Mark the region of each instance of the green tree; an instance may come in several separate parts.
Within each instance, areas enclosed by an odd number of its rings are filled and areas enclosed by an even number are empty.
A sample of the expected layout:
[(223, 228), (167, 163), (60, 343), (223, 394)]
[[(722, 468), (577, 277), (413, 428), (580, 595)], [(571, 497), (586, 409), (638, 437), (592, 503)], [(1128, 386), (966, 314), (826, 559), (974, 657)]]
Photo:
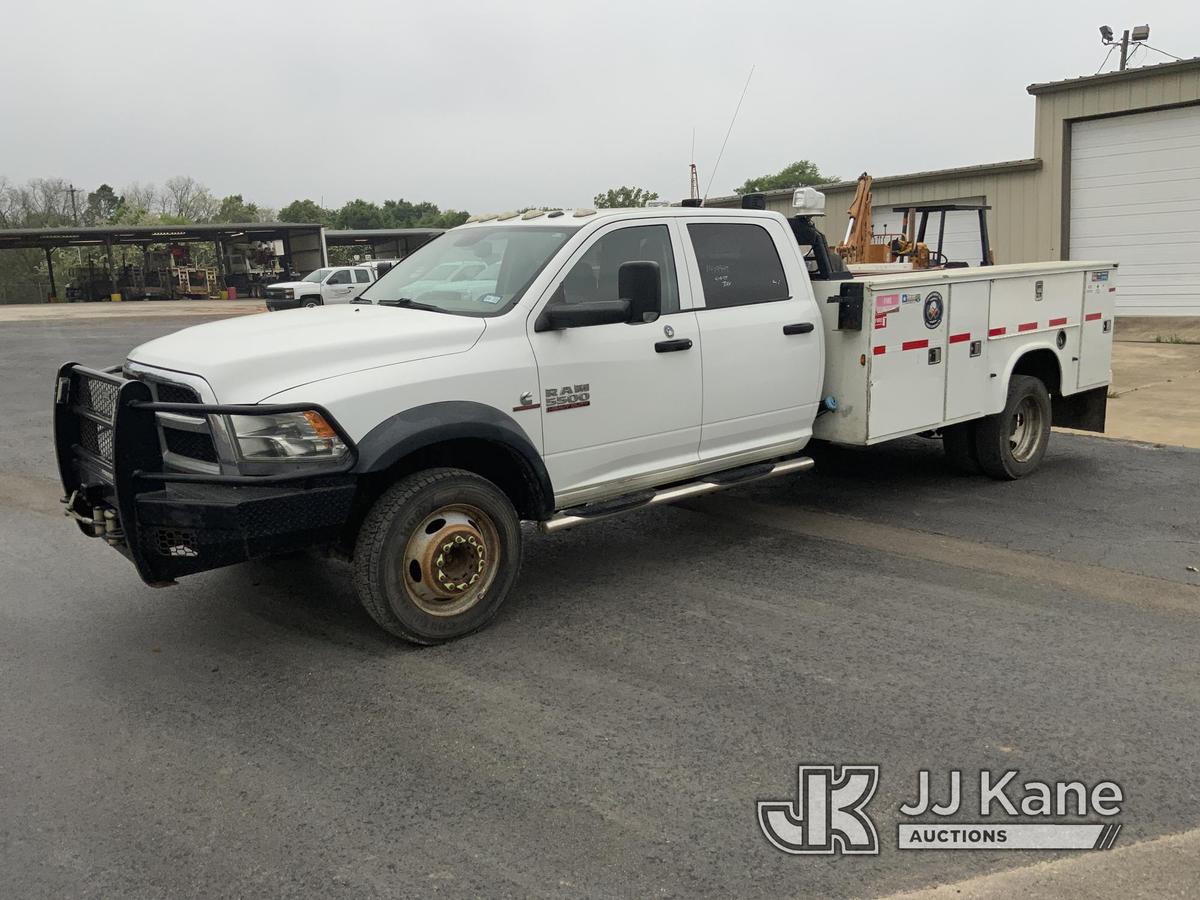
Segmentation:
[(341, 229), (373, 229), (391, 227), (386, 221), (382, 209), (375, 203), (360, 199), (356, 199), (348, 202), (335, 213), (335, 227)]
[(246, 203), (241, 194), (234, 194), (225, 197), (220, 201), (213, 217), (213, 222), (226, 223), (251, 223), (263, 220), (263, 210), (252, 202)]
[(277, 214), (279, 221), (290, 223), (315, 223), (331, 225), (334, 219), (334, 215), (332, 211), (325, 209), (315, 202), (309, 199), (295, 201), (281, 208)]
[(650, 201), (658, 199), (658, 193), (636, 187), (632, 188), (623, 186), (595, 195), (593, 203), (598, 208), (621, 208), (644, 207)]
[(105, 183), (100, 186), (94, 191), (88, 193), (83, 215), (84, 224), (91, 226), (102, 225), (114, 222), (118, 217), (124, 204), (124, 198), (117, 194), (111, 186)]
[(453, 228), (464, 223), (470, 216), (470, 212), (458, 210), (444, 210), (430, 216), (423, 217), (417, 222), (415, 227), (446, 228)]
[(838, 180), (836, 176), (822, 174), (815, 163), (808, 160), (800, 160), (789, 165), (777, 173), (751, 178), (734, 190), (736, 194), (742, 194), (803, 186), (829, 183)]

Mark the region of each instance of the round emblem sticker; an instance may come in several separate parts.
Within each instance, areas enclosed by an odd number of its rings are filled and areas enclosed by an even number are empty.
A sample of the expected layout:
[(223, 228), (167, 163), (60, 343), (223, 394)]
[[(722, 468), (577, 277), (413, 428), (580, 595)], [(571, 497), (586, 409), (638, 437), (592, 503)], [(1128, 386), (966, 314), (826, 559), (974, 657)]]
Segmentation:
[(943, 300), (939, 292), (934, 291), (927, 294), (924, 304), (923, 311), (925, 326), (930, 329), (936, 329), (941, 324), (944, 310)]

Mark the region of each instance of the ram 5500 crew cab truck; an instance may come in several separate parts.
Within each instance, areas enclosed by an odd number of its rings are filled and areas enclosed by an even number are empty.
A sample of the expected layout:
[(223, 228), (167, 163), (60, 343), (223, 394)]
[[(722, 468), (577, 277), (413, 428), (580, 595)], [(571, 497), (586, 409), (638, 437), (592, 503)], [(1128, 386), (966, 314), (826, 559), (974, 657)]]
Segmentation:
[(517, 214), (469, 222), (417, 251), (369, 287), (361, 304), (237, 318), (196, 326), (144, 344), (113, 369), (64, 364), (56, 382), (56, 447), (69, 516), (127, 556), (150, 585), (277, 551), (331, 547), (352, 559), (357, 592), (370, 615), (389, 632), (430, 644), (459, 636), (488, 623), (513, 588), (522, 556), (521, 520), (552, 531), (617, 513), (807, 469), (804, 447), (814, 437), (859, 446), (917, 433), (941, 433), (955, 461), (999, 478), (1017, 478), (1039, 465), (1052, 422), (1102, 430), (1109, 366), (1115, 266), (1103, 262), (1000, 266), (852, 278), (835, 261), (809, 216), (750, 210), (659, 208)]

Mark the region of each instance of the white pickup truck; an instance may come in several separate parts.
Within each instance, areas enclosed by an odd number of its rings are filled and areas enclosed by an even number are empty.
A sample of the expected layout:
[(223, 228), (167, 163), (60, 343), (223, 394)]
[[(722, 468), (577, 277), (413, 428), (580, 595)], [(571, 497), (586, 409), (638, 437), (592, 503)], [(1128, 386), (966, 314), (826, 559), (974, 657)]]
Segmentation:
[(268, 285), (264, 294), (268, 310), (274, 311), (352, 303), (377, 277), (377, 269), (370, 264), (318, 268), (298, 281), (280, 282)]
[(150, 585), (270, 553), (320, 545), (351, 558), (362, 604), (383, 628), (412, 642), (435, 643), (469, 633), (494, 617), (514, 586), (522, 555), (521, 520), (553, 531), (615, 514), (803, 470), (813, 463), (801, 453), (811, 439), (861, 446), (919, 433), (942, 434), (952, 460), (998, 478), (1017, 478), (1037, 468), (1053, 424), (1103, 431), (1116, 273), (1112, 262), (1061, 262), (936, 270), (852, 278), (829, 251), (806, 209), (792, 218), (753, 209), (656, 208), (539, 213), (483, 218), (453, 230), (400, 263), (366, 291), (362, 302), (283, 317), (239, 317), (186, 329), (135, 348), (123, 366), (102, 370), (66, 363), (56, 380), (56, 446), (68, 512), (86, 534), (105, 539), (129, 558)]

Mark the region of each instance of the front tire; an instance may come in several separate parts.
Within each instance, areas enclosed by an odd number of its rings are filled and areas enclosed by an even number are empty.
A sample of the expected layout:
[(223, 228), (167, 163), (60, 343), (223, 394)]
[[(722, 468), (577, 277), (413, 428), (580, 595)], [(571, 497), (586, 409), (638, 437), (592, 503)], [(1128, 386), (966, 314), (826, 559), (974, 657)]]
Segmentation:
[(498, 613), (518, 574), (522, 551), (519, 518), (508, 497), (491, 482), (466, 470), (439, 468), (417, 472), (398, 481), (375, 502), (359, 531), (354, 554), (355, 584), (359, 599), (370, 616), (385, 630), (408, 641), (428, 645), (455, 639), (483, 627)]
[(976, 450), (979, 464), (984, 473), (997, 480), (1015, 480), (1030, 474), (1038, 468), (1047, 448), (1052, 419), (1051, 399), (1045, 385), (1035, 377), (1014, 374), (1010, 380), (1006, 405), (1001, 413), (981, 419), (976, 426)]

